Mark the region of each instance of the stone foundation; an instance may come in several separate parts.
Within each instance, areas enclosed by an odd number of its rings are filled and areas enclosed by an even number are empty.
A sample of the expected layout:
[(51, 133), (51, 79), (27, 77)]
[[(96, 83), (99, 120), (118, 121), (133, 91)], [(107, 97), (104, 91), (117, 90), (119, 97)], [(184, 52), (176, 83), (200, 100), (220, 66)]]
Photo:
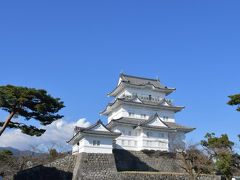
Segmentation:
[(56, 180), (54, 179), (63, 180), (68, 180), (72, 179), (72, 173), (75, 166), (76, 158), (76, 156), (70, 155), (67, 156), (56, 160), (48, 164), (44, 165), (36, 166), (32, 168), (21, 171), (16, 174), (13, 179), (16, 180)]
[(115, 160), (113, 155), (111, 154), (103, 154), (85, 153), (80, 153), (77, 158), (76, 165), (73, 172), (73, 180), (112, 180), (110, 179), (116, 180), (120, 180), (117, 172)]
[(118, 150), (114, 150), (113, 153), (115, 158), (117, 170), (120, 171), (146, 171), (167, 172), (184, 172), (179, 166), (180, 161), (179, 163), (176, 159), (176, 154), (167, 152), (151, 151), (149, 151), (145, 153), (141, 151), (134, 151)]
[[(31, 168), (17, 173), (14, 177), (15, 180), (55, 180), (53, 179), (62, 180), (130, 180), (190, 180), (190, 177), (186, 174), (183, 173), (182, 169), (179, 168), (178, 163), (176, 159), (175, 154), (160, 152), (131, 152), (124, 150), (114, 150), (114, 154), (105, 154), (83, 153), (76, 155), (70, 155), (58, 160), (48, 164)], [(203, 175), (199, 180), (220, 180), (220, 176)]]
[[(192, 180), (187, 174), (179, 173), (162, 173), (156, 172), (158, 173), (140, 172), (121, 172), (123, 173), (119, 173), (121, 178), (121, 180)], [(221, 180), (221, 178), (220, 176), (208, 175), (203, 175), (197, 180)]]

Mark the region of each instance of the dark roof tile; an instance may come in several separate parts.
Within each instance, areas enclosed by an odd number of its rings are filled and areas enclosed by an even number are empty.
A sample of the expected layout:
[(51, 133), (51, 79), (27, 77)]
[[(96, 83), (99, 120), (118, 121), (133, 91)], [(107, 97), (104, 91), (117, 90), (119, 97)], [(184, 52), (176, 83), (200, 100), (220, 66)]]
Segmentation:
[(123, 82), (125, 82), (135, 85), (153, 85), (154, 87), (161, 88), (167, 88), (167, 87), (161, 84), (160, 83), (159, 79), (155, 79), (140, 77), (130, 75), (122, 74), (119, 76), (121, 77)]
[[(117, 124), (121, 123), (123, 124), (127, 124), (135, 126), (139, 126), (153, 128), (158, 128), (160, 127), (154, 126), (150, 126), (146, 124), (147, 121), (151, 121), (153, 117), (151, 117), (147, 120), (141, 119), (129, 118), (121, 117), (123, 118), (115, 119), (111, 120), (109, 124), (106, 126), (109, 127), (111, 129), (113, 127)], [(163, 121), (164, 123), (168, 128), (168, 129), (177, 130), (181, 130), (189, 132), (195, 129), (195, 128), (188, 127), (178, 124), (174, 122), (169, 122)], [(164, 128), (164, 127), (159, 128), (162, 129)]]

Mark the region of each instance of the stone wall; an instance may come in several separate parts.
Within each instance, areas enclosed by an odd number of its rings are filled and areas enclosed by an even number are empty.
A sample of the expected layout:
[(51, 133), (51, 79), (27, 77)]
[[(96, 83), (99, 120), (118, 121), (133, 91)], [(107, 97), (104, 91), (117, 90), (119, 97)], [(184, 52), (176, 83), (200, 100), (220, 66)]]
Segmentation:
[(68, 155), (63, 158), (58, 159), (50, 163), (45, 165), (45, 167), (54, 167), (60, 170), (67, 172), (73, 172), (73, 168), (74, 169), (77, 157), (74, 155)]
[(113, 154), (102, 154), (86, 153), (83, 153), (79, 154), (76, 161), (76, 165), (73, 172), (73, 180), (120, 180), (117, 171), (115, 161)]
[(48, 164), (44, 165), (36, 166), (32, 168), (21, 171), (14, 175), (14, 180), (47, 180), (52, 179), (52, 180), (56, 179), (61, 180), (71, 180), (72, 178), (72, 173), (75, 166), (76, 158), (76, 156), (68, 155), (63, 158), (58, 159)]
[[(114, 150), (114, 154), (105, 154), (83, 153), (76, 155), (69, 155), (65, 157), (48, 164), (34, 167), (17, 173), (14, 177), (15, 180), (52, 180), (56, 179), (61, 180), (130, 180), (177, 180), (190, 180), (189, 176), (183, 173), (179, 167), (176, 159), (175, 154), (159, 152), (131, 152), (124, 150)], [(202, 176), (199, 180), (220, 180), (220, 177), (216, 176)]]
[(155, 151), (146, 151), (145, 153), (141, 151), (134, 151), (118, 150), (114, 150), (113, 152), (115, 157), (116, 165), (118, 171), (149, 171), (170, 172), (183, 172), (183, 170), (179, 167), (179, 163), (176, 158), (176, 154), (172, 153)]
[[(191, 179), (187, 174), (179, 173), (157, 173), (139, 172), (122, 172), (118, 174), (121, 176), (121, 180), (191, 180)], [(221, 180), (221, 178), (220, 176), (208, 175), (203, 175), (198, 179), (201, 180)]]

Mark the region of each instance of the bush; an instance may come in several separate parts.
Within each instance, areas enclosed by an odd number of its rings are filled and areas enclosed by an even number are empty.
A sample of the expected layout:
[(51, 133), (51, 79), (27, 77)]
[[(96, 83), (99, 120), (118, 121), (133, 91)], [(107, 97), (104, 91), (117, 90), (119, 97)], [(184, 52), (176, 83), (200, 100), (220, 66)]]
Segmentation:
[(13, 155), (12, 151), (8, 150), (2, 150), (1, 152), (0, 150), (0, 154), (3, 155), (8, 156), (12, 156)]
[(49, 152), (49, 154), (50, 158), (54, 159), (58, 157), (59, 154), (56, 149), (52, 148), (54, 149), (50, 149)]
[(157, 151), (153, 150), (150, 150), (144, 149), (140, 151), (142, 151), (142, 152), (150, 157), (158, 157), (160, 156), (168, 158), (176, 158), (176, 153), (169, 152), (165, 151), (155, 150)]

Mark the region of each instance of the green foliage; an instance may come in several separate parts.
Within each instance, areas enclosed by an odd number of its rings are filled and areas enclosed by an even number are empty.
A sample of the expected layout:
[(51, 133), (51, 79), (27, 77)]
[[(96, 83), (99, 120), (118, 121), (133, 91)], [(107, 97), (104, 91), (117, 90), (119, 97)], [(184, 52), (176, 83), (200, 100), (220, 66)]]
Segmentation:
[(58, 154), (57, 150), (53, 148), (54, 149), (51, 149), (49, 150), (49, 154), (50, 158), (54, 159), (58, 157), (59, 154)]
[(228, 134), (223, 134), (219, 137), (216, 137), (214, 133), (207, 133), (205, 136), (206, 140), (201, 141), (202, 146), (208, 149), (208, 151), (212, 157), (216, 160), (215, 167), (216, 171), (224, 176), (229, 179), (231, 178), (233, 172), (234, 164), (233, 158), (234, 154), (232, 150), (234, 143), (230, 141), (227, 135)]
[(12, 151), (8, 150), (4, 150), (0, 151), (1, 156), (2, 155), (11, 156), (13, 155)]
[[(46, 130), (44, 129), (40, 129), (34, 126), (30, 125), (26, 125), (22, 123), (14, 122), (10, 122), (8, 125), (9, 128), (16, 128), (20, 129), (22, 133), (32, 136), (41, 136)], [(0, 122), (0, 126), (3, 126), (4, 122)]]
[(213, 149), (225, 149), (232, 150), (232, 148), (234, 144), (234, 143), (230, 141), (227, 134), (223, 134), (219, 137), (215, 137), (215, 134), (213, 133), (207, 133), (205, 136), (205, 138), (208, 140), (202, 140), (201, 143), (203, 146)]
[[(64, 106), (63, 102), (58, 98), (54, 98), (50, 95), (45, 90), (41, 89), (30, 88), (10, 85), (6, 86), (0, 86), (0, 109), (14, 114), (14, 116), (19, 116), (23, 117), (27, 120), (34, 119), (40, 122), (41, 125), (46, 125), (50, 124), (54, 121), (63, 117), (63, 116), (56, 113)], [(37, 136), (41, 136), (45, 131), (44, 129), (38, 129), (37, 127), (20, 123), (14, 122), (10, 122), (7, 127), (12, 128), (16, 128), (20, 129), (24, 133), (33, 136), (33, 135)], [(4, 122), (0, 122), (0, 126), (3, 126)]]
[(217, 168), (218, 173), (225, 175), (226, 177), (230, 179), (232, 175), (232, 171), (234, 163), (233, 164), (233, 159), (232, 154), (228, 153), (220, 153), (217, 158), (217, 160), (215, 164), (216, 166), (216, 170)]
[(237, 106), (236, 110), (239, 111), (240, 111), (240, 94), (234, 94), (236, 95), (227, 96), (231, 99), (228, 101), (228, 104), (234, 106), (232, 105), (237, 105)]

